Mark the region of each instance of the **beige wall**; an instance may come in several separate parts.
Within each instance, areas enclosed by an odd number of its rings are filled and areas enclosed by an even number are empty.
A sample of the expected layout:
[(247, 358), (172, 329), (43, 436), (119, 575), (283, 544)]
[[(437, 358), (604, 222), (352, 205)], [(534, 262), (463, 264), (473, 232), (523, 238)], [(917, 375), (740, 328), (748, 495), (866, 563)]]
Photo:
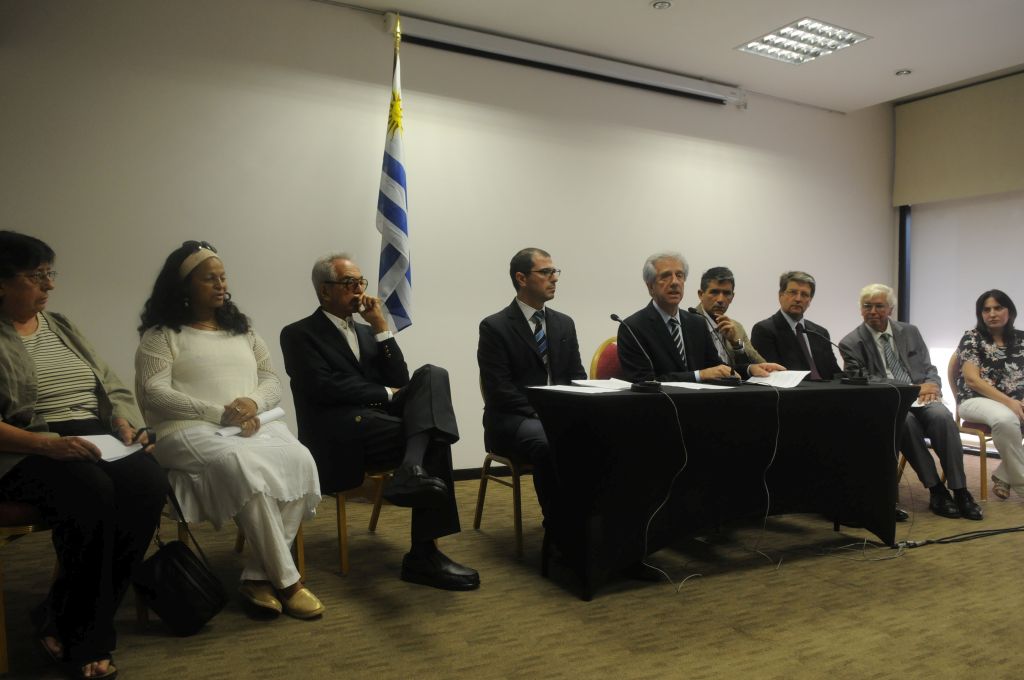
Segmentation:
[[(70, 314), (129, 382), (138, 313), (166, 253), (189, 237), (210, 240), (224, 256), (236, 302), (252, 316), (281, 366), (277, 337), (281, 326), (311, 312), (316, 304), (307, 274), (313, 259), (324, 250), (346, 249), (356, 254), (367, 273), (374, 272), (379, 240), (373, 222), (390, 82), (391, 44), (380, 17), (304, 0), (108, 0), (102, 3), (46, 0), (9, 0), (0, 6), (0, 188), (0, 225), (38, 235), (56, 248), (61, 276), (50, 308)], [(512, 299), (506, 264), (515, 250), (531, 244), (548, 249), (564, 272), (553, 306), (576, 317), (586, 365), (597, 343), (616, 331), (608, 313), (629, 314), (648, 302), (639, 272), (645, 255), (662, 248), (680, 249), (689, 257), (692, 274), (685, 301), (693, 305), (698, 274), (712, 265), (730, 265), (739, 277), (734, 316), (749, 326), (776, 311), (776, 275), (786, 268), (806, 268), (819, 278), (819, 291), (809, 316), (841, 336), (858, 323), (856, 292), (868, 281), (894, 282), (894, 215), (890, 207), (891, 113), (883, 106), (844, 116), (753, 95), (743, 111), (406, 45), (402, 51), (416, 324), (399, 336), (410, 364), (435, 363), (450, 369), (463, 438), (455, 450), (457, 468), (479, 466), (483, 448), (475, 353), (478, 321)]]

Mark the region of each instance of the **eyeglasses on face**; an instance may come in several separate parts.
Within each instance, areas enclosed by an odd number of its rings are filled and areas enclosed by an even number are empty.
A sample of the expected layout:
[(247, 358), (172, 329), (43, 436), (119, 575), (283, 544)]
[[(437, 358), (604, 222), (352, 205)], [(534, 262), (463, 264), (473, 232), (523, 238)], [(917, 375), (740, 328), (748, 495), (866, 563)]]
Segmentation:
[(531, 273), (536, 273), (540, 274), (545, 277), (549, 278), (560, 275), (562, 272), (562, 270), (555, 268), (543, 268), (536, 270), (532, 270)]
[(42, 285), (46, 281), (53, 282), (57, 277), (59, 273), (55, 270), (48, 270), (44, 271), (20, 272), (23, 276), (38, 285)]
[(364, 278), (345, 277), (339, 280), (328, 280), (323, 283), (340, 285), (351, 291), (359, 290), (365, 288), (368, 284), (368, 280)]
[(190, 240), (183, 242), (182, 247), (188, 248), (194, 251), (197, 251), (201, 249), (207, 249), (214, 253), (217, 253), (217, 249), (211, 244), (205, 241)]
[(861, 306), (864, 311), (879, 311), (879, 312), (887, 310), (890, 306), (886, 303), (876, 303), (864, 302)]

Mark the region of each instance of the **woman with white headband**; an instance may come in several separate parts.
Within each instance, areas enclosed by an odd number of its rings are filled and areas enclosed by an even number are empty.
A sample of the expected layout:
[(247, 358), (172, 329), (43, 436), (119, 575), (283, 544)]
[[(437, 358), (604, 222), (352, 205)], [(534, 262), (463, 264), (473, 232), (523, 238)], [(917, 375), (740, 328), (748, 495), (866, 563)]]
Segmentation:
[[(211, 521), (216, 528), (232, 517), (244, 533), (250, 546), (241, 577), (240, 596), (261, 611), (286, 614), (304, 619), (320, 616), (325, 607), (302, 583), (289, 549), (304, 518), (311, 518), (320, 499), (317, 469), (310, 453), (280, 420), (261, 425), (258, 415), (278, 405), (282, 385), (272, 369), (268, 347), (230, 298), (224, 266), (214, 247), (204, 241), (188, 241), (168, 256), (141, 315), (141, 341), (135, 358), (138, 401), (157, 432), (156, 458), (167, 470), (187, 521)], [(239, 436), (220, 436), (216, 431), (227, 425), (241, 428)]]

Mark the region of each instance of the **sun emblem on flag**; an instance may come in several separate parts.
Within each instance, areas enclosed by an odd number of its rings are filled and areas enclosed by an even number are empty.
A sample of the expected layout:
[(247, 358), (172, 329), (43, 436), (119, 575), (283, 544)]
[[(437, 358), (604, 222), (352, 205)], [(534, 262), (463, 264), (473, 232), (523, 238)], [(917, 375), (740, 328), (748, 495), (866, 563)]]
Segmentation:
[(389, 135), (394, 135), (396, 131), (404, 131), (402, 123), (402, 105), (400, 93), (393, 89), (390, 105), (387, 129)]

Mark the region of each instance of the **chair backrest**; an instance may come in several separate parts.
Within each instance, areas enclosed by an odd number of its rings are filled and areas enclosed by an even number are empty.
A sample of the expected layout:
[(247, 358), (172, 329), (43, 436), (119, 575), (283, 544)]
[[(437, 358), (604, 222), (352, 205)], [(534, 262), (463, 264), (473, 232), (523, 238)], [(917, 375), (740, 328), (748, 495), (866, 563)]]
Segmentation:
[(947, 383), (952, 391), (956, 407), (956, 418), (959, 423), (959, 401), (957, 397), (957, 388), (956, 390), (957, 379), (960, 374), (960, 363), (958, 354), (955, 350), (951, 356), (947, 368)]
[(613, 336), (601, 343), (595, 352), (593, 356), (590, 368), (590, 379), (601, 379), (622, 378), (622, 371), (617, 350), (617, 338)]

